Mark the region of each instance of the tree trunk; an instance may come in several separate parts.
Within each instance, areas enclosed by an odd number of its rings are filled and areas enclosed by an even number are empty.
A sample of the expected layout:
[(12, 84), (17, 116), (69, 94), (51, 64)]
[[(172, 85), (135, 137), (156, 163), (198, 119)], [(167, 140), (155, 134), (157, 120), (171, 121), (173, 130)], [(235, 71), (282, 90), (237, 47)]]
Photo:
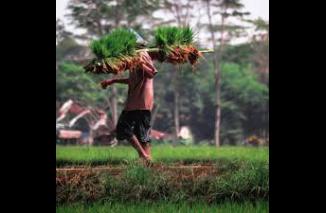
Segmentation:
[[(117, 90), (115, 85), (111, 85), (110, 87), (111, 93), (108, 98), (108, 102), (110, 102), (110, 106), (112, 122), (114, 126), (116, 126), (118, 119), (118, 113), (117, 96)], [(97, 19), (98, 31), (100, 37), (104, 35), (104, 32), (102, 24), (100, 19)], [(119, 21), (117, 20), (115, 20), (115, 26), (116, 28), (119, 24)]]
[(175, 135), (173, 143), (174, 147), (176, 145), (178, 138), (179, 131), (180, 127), (179, 120), (179, 93), (178, 82), (179, 70), (176, 70), (174, 74), (174, 128), (175, 132), (174, 133)]
[[(216, 78), (216, 86), (215, 84), (216, 90), (216, 96), (215, 123), (215, 129), (214, 133), (215, 138), (214, 141), (217, 148), (221, 145), (220, 137), (221, 121), (221, 65), (220, 61), (222, 57), (224, 42), (224, 29), (225, 19), (223, 15), (222, 14), (221, 23), (221, 35), (220, 44), (215, 56), (215, 60)], [(224, 8), (223, 14), (226, 10)]]
[(111, 109), (112, 119), (112, 123), (113, 123), (115, 127), (116, 125), (118, 120), (118, 116), (117, 101), (117, 90), (115, 86), (113, 85), (111, 85), (111, 97), (110, 95), (111, 103)]
[(210, 5), (211, 3), (212, 2), (208, 1), (206, 3), (207, 14), (209, 23), (209, 29), (211, 34), (211, 38), (212, 44), (214, 51), (214, 58), (213, 65), (216, 73), (215, 80), (216, 80), (215, 85), (216, 95), (215, 99), (216, 103), (215, 110), (215, 118), (214, 137), (214, 142), (217, 148), (218, 147), (220, 146), (220, 111), (220, 85), (219, 87), (220, 82), (219, 71), (217, 50), (216, 49), (216, 43), (215, 36), (213, 28), (212, 18)]
[(266, 122), (265, 120), (266, 124), (265, 137), (265, 140), (269, 141), (269, 100), (266, 105), (266, 113), (265, 111), (266, 118)]
[[(114, 126), (116, 126), (118, 121), (118, 103), (117, 98), (118, 94), (117, 93), (117, 89), (115, 85), (111, 85), (111, 87), (112, 93), (110, 97), (111, 103), (112, 122)], [(115, 20), (115, 28), (117, 28), (119, 26), (120, 22), (120, 20), (118, 16), (117, 16)]]
[[(173, 143), (174, 147), (177, 144), (179, 131), (180, 129), (180, 124), (179, 113), (180, 109), (179, 104), (180, 100), (179, 89), (179, 85), (180, 66), (176, 67), (176, 70), (171, 70), (172, 72), (176, 72), (171, 76), (175, 79), (173, 79), (174, 91), (173, 90), (174, 98), (174, 138)], [(190, 17), (189, 8), (190, 4), (191, 6), (191, 1), (188, 1), (186, 5), (183, 5), (183, 1), (176, 1), (178, 2), (173, 2), (171, 9), (170, 7), (169, 9), (172, 14), (173, 14), (176, 21), (177, 26), (182, 27), (187, 26), (189, 22), (189, 15)], [(185, 7), (186, 9), (186, 13), (184, 16), (182, 12)]]
[(220, 96), (221, 92), (220, 79), (221, 81), (220, 74), (220, 69), (219, 65), (216, 65), (216, 85), (215, 83), (216, 94), (215, 119), (215, 127), (214, 136), (214, 140), (216, 147), (219, 147), (221, 145), (220, 138), (220, 134), (221, 108), (221, 98)]
[[(215, 47), (216, 43), (215, 36), (213, 28), (212, 17), (211, 12), (210, 1), (207, 1), (206, 4), (209, 27), (211, 34), (211, 38), (213, 46), (214, 51), (215, 49), (214, 59), (213, 63), (215, 71), (215, 93), (216, 91), (215, 98), (216, 103), (215, 110), (215, 119), (214, 138), (214, 142), (216, 147), (219, 147), (221, 144), (220, 139), (221, 119), (221, 78), (219, 60), (221, 52), (221, 48), (220, 47), (217, 51)], [(222, 39), (223, 37), (223, 26), (224, 20), (222, 17)], [(222, 43), (220, 46), (221, 47)]]
[(154, 125), (157, 113), (158, 112), (159, 104), (155, 104), (154, 107), (152, 114), (151, 123), (150, 121), (150, 126), (153, 127)]
[[(217, 148), (221, 145), (220, 139), (221, 113), (221, 72), (220, 61), (223, 49), (224, 41), (224, 26), (225, 20), (224, 16), (222, 16), (221, 25), (222, 26), (221, 33), (221, 38), (220, 45), (218, 49), (216, 49), (216, 41), (214, 32), (213, 27), (211, 11), (210, 5), (212, 1), (207, 1), (206, 4), (207, 13), (209, 24), (209, 28), (210, 30), (212, 43), (214, 51), (214, 59), (213, 63), (215, 71), (215, 93), (216, 91), (215, 100), (215, 119), (214, 138), (214, 142)], [(226, 8), (223, 8), (223, 9), (225, 13)]]

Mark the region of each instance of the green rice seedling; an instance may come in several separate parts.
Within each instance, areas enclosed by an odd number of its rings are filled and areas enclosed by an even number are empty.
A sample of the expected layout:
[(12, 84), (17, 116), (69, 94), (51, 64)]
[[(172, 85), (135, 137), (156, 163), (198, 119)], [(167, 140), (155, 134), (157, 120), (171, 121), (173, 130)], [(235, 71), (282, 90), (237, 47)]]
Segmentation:
[(123, 28), (119, 28), (97, 40), (93, 40), (91, 43), (91, 49), (96, 56), (99, 57), (103, 56), (109, 58), (114, 57), (118, 57), (123, 56), (132, 55), (135, 53), (136, 45), (136, 37), (133, 33), (126, 29)]
[(93, 40), (90, 45), (90, 47), (92, 51), (96, 56), (97, 58), (102, 59), (108, 56), (109, 54), (108, 52), (102, 43), (102, 40)]
[(111, 57), (130, 56), (134, 54), (135, 53), (136, 45), (136, 37), (133, 33), (126, 29), (120, 28), (118, 28), (103, 38), (103, 44), (105, 48), (108, 52), (109, 53), (107, 57)]
[(111, 73), (116, 74), (122, 71), (136, 68), (139, 63), (138, 52), (141, 51), (148, 51), (152, 59), (175, 64), (182, 64), (188, 62), (193, 65), (197, 63), (198, 60), (202, 55), (201, 51), (197, 50), (194, 45), (194, 33), (190, 27), (177, 27), (163, 26), (157, 28), (154, 32), (154, 38), (149, 47), (149, 49), (138, 49), (137, 40), (136, 35), (127, 29), (119, 28), (106, 35), (99, 39), (92, 41), (90, 47), (92, 51), (96, 56), (96, 59), (91, 61), (88, 65), (84, 67), (86, 71), (97, 74), (106, 73)]
[(194, 34), (190, 27), (186, 27), (182, 29), (181, 34), (182, 35), (180, 39), (180, 44), (183, 45), (188, 45), (193, 44), (194, 40)]
[(132, 68), (134, 63), (133, 59), (137, 60), (136, 51), (136, 45), (137, 47), (136, 37), (133, 33), (126, 29), (122, 28), (119, 28), (97, 40), (93, 40), (90, 45), (90, 48), (97, 58), (89, 63), (85, 68), (86, 72), (97, 73), (112, 73), (116, 74), (122, 71)]
[(173, 46), (187, 45), (191, 45), (194, 41), (194, 36), (193, 32), (190, 27), (174, 27), (162, 26), (164, 27), (159, 27), (155, 30), (154, 35), (154, 40), (153, 45), (154, 47), (158, 47), (164, 49), (168, 49)]
[(154, 58), (156, 57), (161, 62), (165, 61), (174, 64), (179, 64), (186, 63), (187, 61), (193, 65), (197, 62), (198, 58), (203, 55), (194, 47), (194, 34), (190, 27), (168, 27), (164, 26), (156, 29), (154, 33), (154, 39), (153, 46), (160, 48), (159, 54), (152, 54)]

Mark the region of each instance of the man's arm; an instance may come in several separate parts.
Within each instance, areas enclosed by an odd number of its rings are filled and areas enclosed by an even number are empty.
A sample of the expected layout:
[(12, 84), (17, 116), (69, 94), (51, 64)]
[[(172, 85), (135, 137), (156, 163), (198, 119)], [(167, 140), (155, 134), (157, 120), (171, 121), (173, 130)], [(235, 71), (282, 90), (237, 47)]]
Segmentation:
[(115, 83), (128, 84), (129, 82), (129, 78), (125, 78), (127, 79), (109, 79), (101, 81), (101, 85), (104, 90), (106, 87)]
[(152, 78), (156, 75), (157, 71), (154, 67), (155, 66), (148, 66), (147, 64), (143, 64), (142, 67), (145, 73), (148, 78)]
[(152, 60), (148, 53), (146, 52), (142, 52), (141, 55), (141, 68), (144, 70), (145, 74), (148, 78), (152, 78), (156, 75), (157, 71), (153, 64)]

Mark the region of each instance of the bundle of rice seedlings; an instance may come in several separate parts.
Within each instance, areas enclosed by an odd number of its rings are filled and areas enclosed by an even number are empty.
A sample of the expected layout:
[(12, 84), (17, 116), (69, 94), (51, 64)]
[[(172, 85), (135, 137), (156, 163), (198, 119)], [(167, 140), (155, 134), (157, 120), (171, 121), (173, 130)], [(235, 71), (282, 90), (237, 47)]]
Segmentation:
[(154, 40), (152, 46), (158, 48), (158, 51), (151, 51), (150, 54), (153, 59), (157, 59), (161, 62), (166, 62), (174, 64), (182, 64), (188, 62), (193, 65), (196, 64), (199, 58), (202, 57), (202, 53), (195, 47), (194, 42), (194, 34), (190, 27), (169, 27), (163, 26), (165, 27), (160, 27), (155, 30), (154, 35)]
[(126, 29), (120, 28), (113, 31), (109, 34), (97, 40), (92, 40), (90, 47), (96, 58), (92, 60), (89, 64), (84, 67), (86, 71), (97, 74), (106, 73), (110, 73), (117, 74), (123, 71), (128, 69), (132, 69), (137, 66), (138, 56), (136, 50), (137, 45), (136, 41), (136, 37), (133, 33)]
[(140, 63), (139, 51), (147, 51), (153, 60), (175, 64), (181, 64), (189, 62), (192, 65), (196, 64), (199, 58), (202, 57), (202, 52), (197, 49), (194, 44), (194, 34), (190, 27), (160, 27), (155, 30), (154, 38), (149, 48), (140, 47), (137, 43), (137, 37), (133, 32), (127, 29), (120, 28), (113, 31), (109, 34), (97, 40), (92, 41), (90, 47), (92, 51), (97, 57), (84, 67), (86, 71), (97, 74), (106, 73), (110, 73), (117, 74), (123, 71), (135, 69)]

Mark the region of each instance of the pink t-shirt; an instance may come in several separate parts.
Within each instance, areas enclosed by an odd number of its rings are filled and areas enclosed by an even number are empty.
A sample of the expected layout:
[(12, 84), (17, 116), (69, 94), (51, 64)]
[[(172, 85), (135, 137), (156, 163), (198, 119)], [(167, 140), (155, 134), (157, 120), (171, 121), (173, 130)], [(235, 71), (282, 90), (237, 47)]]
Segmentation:
[(141, 61), (140, 67), (137, 69), (129, 71), (128, 95), (124, 110), (128, 111), (137, 110), (152, 110), (153, 106), (154, 95), (153, 86), (153, 77), (150, 77), (145, 71), (145, 70), (153, 75), (157, 74), (157, 71), (154, 66), (151, 58), (148, 53), (144, 51), (140, 53)]

